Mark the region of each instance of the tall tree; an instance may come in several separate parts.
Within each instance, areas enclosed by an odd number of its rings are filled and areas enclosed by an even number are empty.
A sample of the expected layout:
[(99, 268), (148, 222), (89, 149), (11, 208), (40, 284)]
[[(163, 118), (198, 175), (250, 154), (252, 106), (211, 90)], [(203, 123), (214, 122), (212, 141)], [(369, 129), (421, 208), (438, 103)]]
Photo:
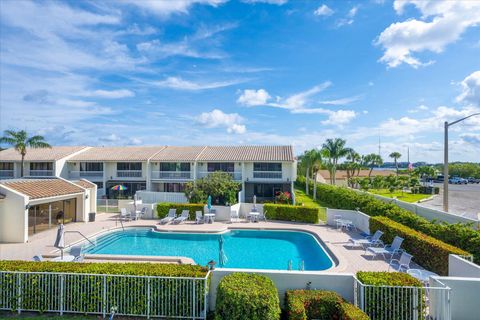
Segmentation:
[(388, 156), (393, 159), (394, 159), (394, 161), (396, 169), (396, 174), (398, 177), (398, 164), (397, 160), (402, 156), (399, 152), (393, 152)]
[(322, 155), (329, 159), (329, 167), (331, 179), (331, 184), (336, 185), (336, 169), (338, 162), (338, 160), (346, 156), (349, 150), (350, 149), (345, 147), (346, 143), (346, 140), (339, 138), (333, 139), (327, 139), (322, 146)]
[(372, 153), (371, 154), (365, 155), (363, 158), (363, 165), (370, 168), (369, 174), (368, 177), (370, 178), (374, 167), (375, 167), (379, 166), (383, 164), (383, 160), (380, 155)]
[(360, 163), (361, 159), (361, 158), (360, 154), (355, 151), (355, 150), (351, 148), (347, 148), (347, 152), (346, 156), (347, 162), (346, 160), (345, 164), (347, 175), (347, 182), (350, 187), (353, 187), (355, 183), (354, 182), (352, 178), (354, 177), (356, 171), (358, 170), (358, 174), (361, 167)]
[(12, 146), (16, 151), (20, 153), (21, 157), (21, 178), (24, 174), (24, 159), (27, 153), (27, 148), (52, 148), (45, 140), (43, 136), (37, 135), (29, 137), (25, 130), (17, 131), (10, 130), (6, 130), (3, 137), (0, 137), (0, 143), (3, 143)]
[(313, 191), (313, 199), (316, 200), (317, 190), (317, 179), (318, 173), (322, 166), (322, 156), (320, 151), (316, 149), (312, 149), (310, 155), (311, 164), (312, 172), (312, 176), (314, 184)]

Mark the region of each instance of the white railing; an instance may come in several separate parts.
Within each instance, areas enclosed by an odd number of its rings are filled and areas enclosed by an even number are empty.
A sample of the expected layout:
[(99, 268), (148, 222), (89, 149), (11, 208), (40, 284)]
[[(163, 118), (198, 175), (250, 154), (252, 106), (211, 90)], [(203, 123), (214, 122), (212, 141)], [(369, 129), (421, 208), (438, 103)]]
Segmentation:
[(0, 170), (0, 179), (13, 178), (14, 176), (14, 170)]
[(190, 171), (152, 171), (152, 179), (156, 179), (177, 180), (187, 180), (192, 179), (192, 172)]
[(182, 203), (187, 203), (188, 201), (184, 193), (166, 192), (161, 192), (141, 191), (137, 191), (136, 193), (138, 198), (141, 199), (143, 203), (157, 203), (161, 202)]
[(22, 272), (0, 271), (0, 310), (16, 311), (20, 313), (24, 311), (55, 312), (62, 314), (67, 313), (98, 314), (104, 317), (114, 309), (116, 315), (138, 317), (136, 316), (172, 318), (206, 319), (209, 274), (202, 278), (117, 275), (34, 272)]
[(126, 178), (133, 178), (142, 177), (142, 170), (117, 170), (117, 177)]
[(118, 205), (118, 200), (116, 199), (98, 199), (97, 197), (97, 211), (100, 212), (112, 213), (116, 213), (120, 211)]
[(445, 286), (437, 287), (394, 286), (382, 286), (366, 285), (357, 280), (355, 282), (355, 304), (361, 309), (373, 320), (381, 319), (418, 320), (436, 319), (437, 320), (451, 320), (450, 301), (450, 288)]
[(86, 178), (103, 178), (104, 171), (70, 171), (70, 177), (71, 179)]
[[(233, 180), (240, 181), (242, 180), (242, 172), (225, 172), (227, 173), (231, 176)], [(210, 174), (215, 173), (213, 172), (198, 172), (197, 176), (199, 177), (197, 178), (202, 178), (206, 177)], [(218, 172), (220, 171), (216, 171), (214, 172)]]
[(53, 176), (53, 170), (30, 170), (29, 175), (30, 176), (40, 177), (49, 176)]
[(280, 171), (253, 171), (253, 178), (256, 179), (277, 179), (281, 180), (282, 178), (282, 172)]

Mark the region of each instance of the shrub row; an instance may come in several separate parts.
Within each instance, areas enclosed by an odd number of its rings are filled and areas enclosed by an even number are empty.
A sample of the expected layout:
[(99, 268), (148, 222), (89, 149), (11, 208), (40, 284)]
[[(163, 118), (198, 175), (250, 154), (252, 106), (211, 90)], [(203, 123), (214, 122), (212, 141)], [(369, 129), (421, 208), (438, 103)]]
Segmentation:
[(376, 230), (380, 230), (384, 232), (382, 238), (384, 242), (391, 243), (395, 236), (399, 236), (403, 238), (402, 248), (413, 255), (416, 262), (424, 267), (441, 275), (448, 275), (448, 254), (467, 255), (468, 253), (460, 249), (443, 242), (439, 240), (421, 233), (385, 217), (378, 216), (370, 218), (370, 230), (373, 234)]
[(313, 223), (315, 224), (319, 222), (319, 209), (312, 207), (296, 206), (280, 204), (274, 204), (268, 203), (263, 205), (264, 212), (267, 212), (267, 219), (274, 220), (293, 221), (298, 222)]
[(272, 280), (264, 276), (255, 274), (239, 273), (233, 273), (222, 278), (217, 289), (215, 320), (241, 320), (245, 319), (254, 320), (278, 320), (281, 312), (279, 304), (279, 299), (277, 290)]
[[(461, 223), (451, 224), (434, 221), (430, 221), (407, 210), (403, 209), (392, 203), (386, 203), (377, 199), (370, 195), (366, 194), (362, 194), (346, 188), (322, 184), (317, 184), (317, 196), (319, 200), (326, 203), (333, 208), (354, 210), (358, 208), (363, 212), (371, 216), (385, 216), (397, 222), (454, 246), (460, 248), (473, 255), (476, 263), (480, 262), (480, 230), (474, 230), (469, 226)], [(296, 184), (301, 188), (305, 189), (305, 179), (301, 176)]]
[(335, 292), (318, 290), (287, 290), (285, 298), (285, 307), (288, 320), (325, 319), (356, 320), (364, 320), (371, 319), (362, 310), (347, 302), (339, 295)]
[(167, 215), (169, 210), (172, 209), (176, 209), (176, 214), (179, 215), (184, 210), (189, 210), (189, 219), (194, 221), (195, 217), (195, 212), (198, 211), (202, 211), (203, 213), (204, 208), (204, 204), (200, 203), (157, 203), (156, 209), (158, 218), (163, 218)]

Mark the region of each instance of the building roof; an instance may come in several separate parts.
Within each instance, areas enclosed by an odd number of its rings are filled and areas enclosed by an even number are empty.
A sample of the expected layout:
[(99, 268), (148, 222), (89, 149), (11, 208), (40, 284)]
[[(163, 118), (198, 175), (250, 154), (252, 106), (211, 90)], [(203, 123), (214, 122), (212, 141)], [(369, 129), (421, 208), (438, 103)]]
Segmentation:
[[(83, 146), (54, 146), (51, 148), (27, 148), (27, 152), (24, 161), (55, 161), (69, 156), (81, 150), (87, 148)], [(0, 161), (21, 161), (21, 157), (20, 153), (13, 148), (9, 148), (0, 152)]]
[(202, 152), (206, 147), (204, 146), (167, 146), (162, 150), (152, 157), (151, 161), (195, 161)]
[[(394, 175), (396, 171), (390, 170), (373, 170), (371, 174), (372, 177), (377, 176), (385, 176)], [(337, 170), (335, 175), (337, 180), (346, 179), (347, 179), (347, 174), (346, 170)], [(330, 178), (330, 172), (327, 170), (319, 170), (318, 174), (324, 178), (325, 180), (329, 180)], [(360, 170), (358, 177), (368, 177), (370, 170)], [(357, 176), (356, 172), (354, 176)]]
[(93, 188), (97, 185), (87, 180), (83, 179), (80, 180), (72, 181), (75, 184), (87, 189), (92, 188)]
[(286, 161), (293, 162), (295, 159), (293, 152), (293, 148), (290, 146), (208, 146), (202, 152), (197, 159), (199, 161)]
[(62, 179), (14, 179), (10, 180), (4, 180), (0, 181), (0, 184), (27, 196), (31, 199), (37, 199), (81, 193), (85, 191), (78, 186)]
[(150, 146), (125, 146), (123, 147), (93, 147), (70, 158), (69, 161), (146, 161), (166, 147)]

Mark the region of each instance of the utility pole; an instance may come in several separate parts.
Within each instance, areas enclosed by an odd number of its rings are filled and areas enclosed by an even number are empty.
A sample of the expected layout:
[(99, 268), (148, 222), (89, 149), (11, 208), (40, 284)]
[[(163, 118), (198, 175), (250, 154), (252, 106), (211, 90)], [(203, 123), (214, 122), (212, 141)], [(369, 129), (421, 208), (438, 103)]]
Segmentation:
[(444, 179), (443, 202), (443, 210), (447, 213), (449, 208), (448, 199), (449, 177), (448, 161), (449, 163), (448, 154), (448, 131), (449, 127), (467, 119), (474, 116), (480, 115), (480, 111), (479, 113), (475, 113), (463, 118), (457, 120), (450, 123), (447, 121), (444, 122), (444, 166), (443, 170), (444, 174)]

